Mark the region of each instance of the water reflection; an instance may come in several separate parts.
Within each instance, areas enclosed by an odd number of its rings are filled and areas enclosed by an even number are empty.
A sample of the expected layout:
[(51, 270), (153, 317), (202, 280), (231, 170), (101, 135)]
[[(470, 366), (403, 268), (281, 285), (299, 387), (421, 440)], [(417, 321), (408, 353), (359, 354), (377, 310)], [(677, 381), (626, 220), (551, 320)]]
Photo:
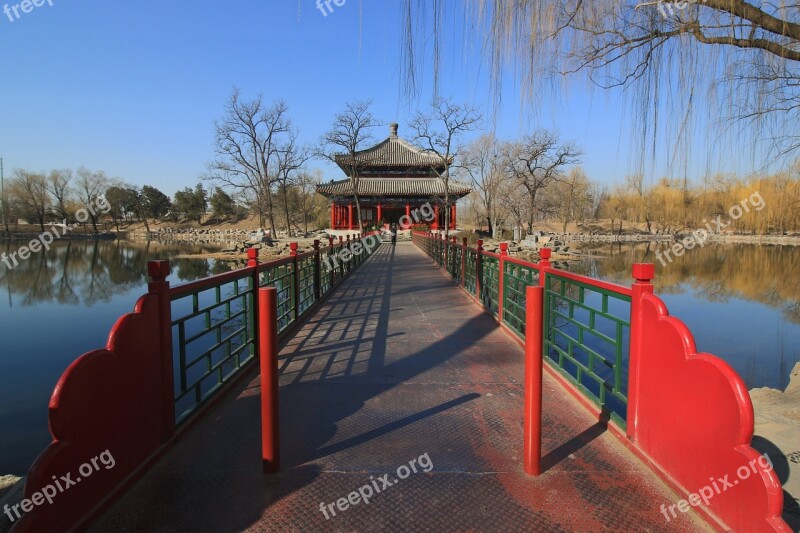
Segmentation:
[(764, 304), (780, 310), (787, 321), (800, 325), (800, 278), (797, 274), (800, 263), (800, 247), (759, 246), (746, 244), (728, 245), (711, 245), (686, 251), (684, 255), (662, 265), (655, 253), (659, 249), (662, 253), (667, 247), (663, 244), (651, 243), (641, 244), (585, 245), (581, 248), (584, 252), (600, 255), (602, 259), (588, 259), (569, 268), (572, 270), (627, 285), (631, 283), (631, 264), (638, 262), (653, 262), (656, 266), (655, 288), (658, 294), (681, 294), (691, 289), (695, 295), (708, 301), (726, 303), (734, 299), (743, 299)]
[[(243, 267), (244, 261), (217, 261), (184, 257), (188, 253), (197, 254), (218, 252), (218, 248), (203, 246), (192, 246), (189, 251), (185, 245), (122, 241), (65, 241), (55, 244), (49, 252), (36, 254), (11, 269), (0, 263), (0, 287), (6, 290), (8, 306), (12, 306), (15, 300), (18, 305), (29, 306), (49, 302), (70, 306), (91, 306), (101, 302), (109, 302), (116, 295), (127, 294), (134, 288), (142, 287), (147, 283), (146, 266), (147, 260), (158, 259), (170, 260), (172, 267), (172, 281), (188, 281)], [(13, 244), (5, 244), (6, 254), (17, 250)], [(12, 295), (21, 295), (22, 299), (13, 299)]]
[[(137, 299), (147, 291), (146, 262), (153, 259), (169, 259), (172, 264), (171, 283), (183, 282), (244, 266), (244, 261), (229, 262), (190, 257), (195, 254), (219, 251), (213, 246), (117, 241), (61, 241), (48, 252), (33, 255), (12, 270), (0, 265), (0, 359), (0, 474), (24, 474), (35, 457), (50, 440), (47, 425), (48, 402), (54, 386), (64, 369), (81, 354), (104, 345), (111, 328), (118, 317), (131, 311)], [(16, 251), (16, 245), (0, 244), (0, 251)]]
[(668, 306), (670, 313), (684, 321), (693, 333), (699, 350), (715, 354), (727, 361), (743, 377), (748, 388), (762, 387), (785, 388), (792, 368), (800, 359), (800, 276), (796, 273), (800, 260), (800, 248), (751, 245), (720, 245), (708, 244), (703, 248), (695, 248), (663, 266), (654, 253), (667, 248), (662, 244), (643, 244), (588, 245), (581, 248), (584, 252), (597, 255), (569, 266), (571, 270), (626, 285), (631, 285), (631, 264), (638, 262), (652, 262), (656, 265), (655, 290)]

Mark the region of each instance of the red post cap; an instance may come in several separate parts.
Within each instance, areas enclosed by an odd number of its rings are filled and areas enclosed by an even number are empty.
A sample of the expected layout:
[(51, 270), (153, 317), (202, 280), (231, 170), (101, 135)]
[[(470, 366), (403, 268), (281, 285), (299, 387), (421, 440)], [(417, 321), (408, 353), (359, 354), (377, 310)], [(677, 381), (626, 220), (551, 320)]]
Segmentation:
[(166, 277), (170, 274), (170, 266), (169, 261), (163, 260), (157, 261), (148, 261), (147, 265), (147, 269), (148, 275), (152, 281), (164, 281)]
[(648, 282), (655, 278), (654, 277), (655, 271), (653, 263), (637, 263), (632, 265), (632, 275), (634, 279), (638, 282)]
[(549, 248), (541, 248), (539, 252), (540, 258), (544, 260), (549, 260), (552, 254), (552, 250)]

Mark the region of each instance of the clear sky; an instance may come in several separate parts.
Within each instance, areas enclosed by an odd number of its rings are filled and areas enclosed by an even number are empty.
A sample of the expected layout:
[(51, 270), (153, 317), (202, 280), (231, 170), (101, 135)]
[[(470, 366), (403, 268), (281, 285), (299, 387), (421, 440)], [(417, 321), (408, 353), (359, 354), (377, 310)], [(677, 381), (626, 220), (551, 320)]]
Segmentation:
[[(262, 93), (267, 102), (283, 97), (304, 142), (315, 143), (347, 101), (372, 98), (374, 115), (386, 123), (398, 121), (402, 137), (411, 113), (431, 99), (431, 62), (423, 64), (420, 98), (410, 101), (402, 95), (401, 86), (401, 19), (397, 0), (349, 0), (324, 17), (313, 0), (131, 1), (44, 0), (43, 5), (16, 17), (12, 9), (20, 0), (0, 1), (9, 6), (10, 15), (0, 14), (0, 154), (5, 160), (6, 177), (16, 168), (38, 171), (85, 166), (138, 185), (152, 184), (171, 194), (185, 186), (194, 186), (213, 154), (213, 125), (235, 85), (249, 98)], [(574, 88), (556, 101), (521, 107), (518, 88), (507, 82), (494, 126), (500, 137), (514, 137), (540, 127), (559, 129), (563, 138), (577, 142), (584, 149), (584, 167), (591, 179), (610, 184), (620, 182), (632, 170), (632, 153), (640, 144), (632, 143), (619, 94)], [(481, 107), (488, 118), (492, 112), (486, 64), (481, 61), (481, 44), (464, 38), (460, 27), (453, 26), (446, 37), (440, 94)], [(308, 168), (322, 168), (326, 179), (343, 177), (337, 169), (315, 160)], [(696, 178), (708, 165), (699, 155), (689, 174)], [(388, 126), (374, 132), (378, 141), (388, 135)]]

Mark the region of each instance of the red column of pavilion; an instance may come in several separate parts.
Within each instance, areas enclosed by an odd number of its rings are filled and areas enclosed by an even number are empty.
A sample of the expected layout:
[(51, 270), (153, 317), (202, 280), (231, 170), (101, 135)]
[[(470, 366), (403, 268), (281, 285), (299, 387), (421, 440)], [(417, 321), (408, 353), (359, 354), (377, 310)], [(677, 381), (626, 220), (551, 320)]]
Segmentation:
[(351, 202), (348, 206), (348, 228), (349, 230), (353, 230), (354, 223), (353, 220), (353, 205)]

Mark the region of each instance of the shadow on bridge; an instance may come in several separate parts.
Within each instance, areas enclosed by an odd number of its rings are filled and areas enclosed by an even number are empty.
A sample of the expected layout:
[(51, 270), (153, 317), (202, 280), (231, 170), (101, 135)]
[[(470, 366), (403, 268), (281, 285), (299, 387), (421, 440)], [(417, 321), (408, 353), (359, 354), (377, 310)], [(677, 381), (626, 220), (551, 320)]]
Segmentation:
[[(522, 473), (522, 350), (467, 294), (456, 287), (411, 244), (384, 245), (319, 308), (281, 350), (280, 377), (282, 471), (270, 477), (261, 473), (259, 387), (255, 373), (208, 411), (180, 436), (176, 444), (96, 525), (94, 530), (165, 531), (319, 530), (332, 529), (368, 531), (381, 529), (574, 531), (606, 529), (633, 530), (704, 529), (687, 514), (666, 523), (658, 507), (679, 500), (551, 379), (545, 379), (544, 474), (536, 479)], [(386, 473), (398, 482), (368, 502), (334, 505)], [(427, 453), (432, 469), (397, 480), (398, 467)], [(335, 504), (323, 514), (319, 505)]]

